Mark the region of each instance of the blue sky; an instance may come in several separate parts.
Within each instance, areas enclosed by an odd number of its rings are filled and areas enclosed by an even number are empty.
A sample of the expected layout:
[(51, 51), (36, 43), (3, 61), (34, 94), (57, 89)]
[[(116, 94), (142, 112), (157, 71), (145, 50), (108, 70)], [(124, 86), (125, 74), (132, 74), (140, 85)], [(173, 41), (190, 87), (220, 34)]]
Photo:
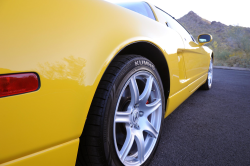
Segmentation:
[[(164, 10), (177, 19), (183, 16), (192, 10), (193, 11), (197, 14), (203, 18), (208, 20), (209, 21), (218, 21), (224, 24), (229, 25), (237, 25), (245, 27), (250, 27), (250, 0), (239, 0), (235, 1), (231, 0), (211, 0), (207, 1), (203, 0), (147, 0), (147, 2), (151, 3), (159, 7)], [(105, 0), (113, 3), (120, 2), (137, 1), (139, 0)]]

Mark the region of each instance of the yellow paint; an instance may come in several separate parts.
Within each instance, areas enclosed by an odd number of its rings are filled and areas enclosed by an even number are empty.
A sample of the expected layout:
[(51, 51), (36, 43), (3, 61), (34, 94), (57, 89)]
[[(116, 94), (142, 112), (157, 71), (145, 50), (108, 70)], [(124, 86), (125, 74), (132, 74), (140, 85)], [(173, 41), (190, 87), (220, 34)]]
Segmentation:
[[(57, 160), (57, 156), (63, 156), (64, 161), (73, 157), (64, 155), (64, 150), (60, 148), (54, 151), (49, 149), (65, 142), (80, 138), (91, 102), (100, 80), (103, 74), (112, 60), (119, 51), (128, 45), (138, 41), (151, 43), (158, 47), (165, 57), (168, 64), (170, 76), (170, 95), (167, 108), (166, 115), (175, 108), (191, 94), (190, 90), (182, 90), (199, 78), (203, 78), (200, 82), (205, 81), (206, 72), (208, 69), (211, 50), (203, 46), (196, 48), (204, 50), (204, 65), (197, 69), (199, 74), (192, 78), (188, 78), (186, 60), (191, 61), (184, 56), (188, 51), (180, 35), (172, 29), (166, 27), (165, 21), (158, 12), (154, 11), (158, 22), (126, 9), (101, 0), (24, 0), (20, 1), (12, 0), (1, 0), (0, 5), (0, 74), (27, 72), (37, 72), (41, 81), (41, 88), (37, 91), (24, 94), (0, 98), (0, 164), (19, 158), (21, 164), (22, 157), (30, 155), (46, 149), (52, 153), (55, 158), (45, 157), (47, 161), (53, 163), (53, 160)], [(41, 160), (35, 157), (30, 163)], [(71, 148), (75, 155), (77, 148)], [(191, 64), (188, 69), (192, 70)], [(156, 8), (151, 5), (152, 10)]]
[(75, 139), (75, 140), (70, 141), (56, 146), (48, 149), (43, 150), (27, 156), (10, 161), (6, 163), (0, 164), (0, 166), (66, 166), (75, 165), (78, 147), (79, 143), (79, 139)]
[(181, 90), (175, 94), (169, 97), (168, 100), (167, 105), (167, 109), (165, 114), (165, 118), (170, 114), (187, 98), (196, 90), (203, 84), (205, 83), (207, 76), (207, 74), (206, 74), (202, 76), (195, 81), (190, 84), (186, 87)]

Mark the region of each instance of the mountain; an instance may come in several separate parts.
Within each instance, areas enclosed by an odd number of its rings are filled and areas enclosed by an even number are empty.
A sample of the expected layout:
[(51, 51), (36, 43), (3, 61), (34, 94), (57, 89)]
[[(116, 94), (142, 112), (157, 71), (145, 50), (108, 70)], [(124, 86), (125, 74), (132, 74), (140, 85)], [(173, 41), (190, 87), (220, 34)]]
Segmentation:
[(248, 28), (237, 26), (228, 26), (220, 22), (213, 21), (211, 22), (201, 17), (191, 10), (190, 12), (179, 19), (178, 18), (178, 22), (182, 24), (193, 36), (197, 40), (198, 34), (208, 33), (213, 36), (213, 41), (206, 45), (214, 50), (215, 62), (216, 65), (232, 66), (241, 67), (246, 67), (250, 68), (250, 28)]

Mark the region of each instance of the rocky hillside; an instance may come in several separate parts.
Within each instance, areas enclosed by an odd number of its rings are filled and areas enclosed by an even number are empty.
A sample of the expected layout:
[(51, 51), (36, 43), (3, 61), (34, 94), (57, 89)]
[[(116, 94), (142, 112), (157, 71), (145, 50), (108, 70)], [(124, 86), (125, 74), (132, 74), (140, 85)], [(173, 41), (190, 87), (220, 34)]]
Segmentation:
[(210, 48), (214, 50), (215, 55), (216, 65), (234, 66), (241, 67), (246, 67), (250, 68), (250, 28), (246, 28), (238, 26), (228, 26), (220, 22), (213, 21), (211, 22), (203, 18), (202, 18), (192, 11), (177, 20), (194, 36), (194, 38), (197, 40), (198, 35), (204, 33), (210, 33), (213, 37), (213, 41), (206, 45), (210, 47)]

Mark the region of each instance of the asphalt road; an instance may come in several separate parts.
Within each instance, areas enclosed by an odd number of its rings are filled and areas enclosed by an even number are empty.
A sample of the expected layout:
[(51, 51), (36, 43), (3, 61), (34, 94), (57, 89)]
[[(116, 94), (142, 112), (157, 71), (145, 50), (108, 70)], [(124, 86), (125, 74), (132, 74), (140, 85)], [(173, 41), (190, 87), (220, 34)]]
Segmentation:
[(250, 71), (244, 71), (217, 69), (214, 69), (214, 78), (212, 88), (210, 91), (198, 90), (192, 95), (182, 104), (168, 117), (164, 121), (163, 131), (161, 140), (155, 156), (150, 165), (155, 166), (164, 166), (162, 165), (173, 166), (177, 165), (190, 166), (212, 165), (221, 166), (250, 166)]

